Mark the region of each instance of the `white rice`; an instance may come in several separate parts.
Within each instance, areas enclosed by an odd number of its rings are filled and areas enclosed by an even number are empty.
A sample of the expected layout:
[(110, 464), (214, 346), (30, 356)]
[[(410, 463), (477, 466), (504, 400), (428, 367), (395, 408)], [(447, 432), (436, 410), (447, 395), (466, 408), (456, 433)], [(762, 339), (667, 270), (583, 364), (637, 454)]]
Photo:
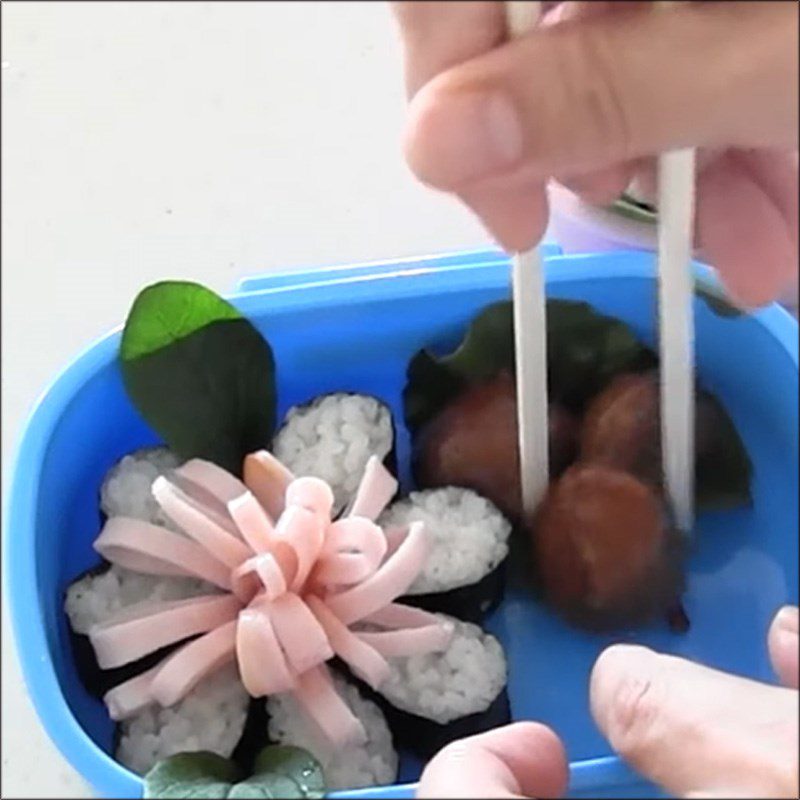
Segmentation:
[(143, 520), (177, 530), (175, 526), (163, 513), (152, 495), (151, 488), (156, 478), (177, 468), (181, 463), (177, 456), (165, 447), (142, 449), (124, 457), (111, 469), (105, 479), (101, 489), (101, 509), (107, 517), (124, 516)]
[(412, 595), (446, 591), (476, 583), (496, 568), (507, 556), (511, 525), (491, 502), (469, 489), (448, 487), (411, 493), (408, 497), (393, 504), (380, 516), (379, 523), (383, 528), (405, 527), (416, 521), (422, 521), (433, 542), (432, 551), (420, 573), (408, 591)]
[(450, 645), (445, 652), (390, 659), (391, 675), (380, 688), (380, 693), (395, 707), (412, 714), (444, 724), (469, 715), (486, 711), (507, 684), (507, 668), (505, 655), (499, 641), (476, 625), (464, 622), (440, 614), (437, 616), (454, 622), (455, 630)]
[(322, 478), (330, 484), (334, 492), (336, 511), (343, 509), (354, 496), (368, 460), (373, 454), (383, 461), (393, 447), (393, 431), (391, 414), (388, 408), (373, 397), (343, 393), (334, 393), (320, 396), (307, 405), (291, 407), (274, 441), (274, 455), (297, 476), (312, 476)]
[(334, 682), (339, 693), (353, 712), (362, 721), (368, 737), (367, 744), (360, 746), (350, 746), (334, 753), (321, 740), (321, 736), (311, 721), (305, 716), (292, 696), (287, 694), (271, 696), (267, 702), (267, 710), (270, 717), (268, 730), (270, 739), (275, 742), (305, 748), (317, 758), (323, 769), (326, 786), (329, 791), (363, 788), (370, 786), (391, 784), (397, 779), (398, 757), (393, 745), (391, 734), (381, 711), (374, 703), (363, 698), (354, 686), (334, 674)]
[(88, 574), (67, 588), (65, 610), (75, 633), (86, 634), (92, 626), (104, 622), (122, 610), (140, 604), (148, 604), (152, 602), (182, 599), (209, 593), (219, 593), (219, 589), (199, 579), (184, 577), (151, 576), (132, 571), (112, 564), (108, 570), (100, 574)]
[(231, 755), (243, 732), (249, 705), (249, 698), (239, 678), (235, 665), (230, 665), (204, 680), (182, 700), (168, 708), (152, 705), (133, 717), (120, 723), (120, 735), (116, 756), (117, 760), (136, 773), (144, 774), (159, 761), (177, 753), (204, 750), (226, 757)]
[[(208, 750), (228, 758), (242, 734), (250, 701), (235, 669), (232, 665), (203, 681), (180, 702), (168, 708), (153, 705), (120, 723), (120, 736), (116, 757), (124, 765), (137, 773), (145, 773), (159, 760), (181, 751)], [(73, 631), (86, 635), (93, 625), (104, 622), (123, 609), (160, 601), (180, 599), (220, 591), (217, 587), (195, 578), (144, 575), (112, 564), (106, 572), (86, 575), (71, 585), (66, 594), (65, 608)], [(140, 451), (125, 457), (109, 472), (101, 492), (101, 507), (108, 516), (123, 515), (174, 528), (160, 511), (152, 497), (151, 486), (156, 477), (178, 466), (180, 461), (164, 447)]]

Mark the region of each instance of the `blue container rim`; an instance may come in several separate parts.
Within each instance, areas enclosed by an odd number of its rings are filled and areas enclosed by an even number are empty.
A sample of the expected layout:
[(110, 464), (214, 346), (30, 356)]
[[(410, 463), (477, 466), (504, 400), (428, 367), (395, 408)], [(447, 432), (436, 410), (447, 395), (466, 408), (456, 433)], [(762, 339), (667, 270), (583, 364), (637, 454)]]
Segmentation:
[[(40, 487), (27, 477), (40, 474), (51, 435), (65, 410), (90, 377), (116, 357), (121, 325), (88, 346), (63, 369), (39, 397), (25, 424), (11, 469), (10, 492), (4, 493), (4, 588), (7, 593), (17, 653), (28, 692), (45, 730), (70, 764), (97, 790), (108, 797), (141, 796), (142, 779), (118, 764), (85, 733), (73, 715), (60, 689), (55, 669), (49, 658), (46, 632), (42, 615), (32, 618), (28, 611), (39, 606), (34, 536), (10, 536), (9, 531), (34, 530)], [(245, 315), (263, 308), (265, 296), (280, 296), (281, 309), (349, 302), (360, 297), (395, 296), (392, 278), (420, 277), (402, 296), (406, 297), (432, 290), (432, 279), (449, 272), (450, 287), (435, 286), (440, 293), (507, 283), (509, 259), (496, 250), (472, 251), (436, 256), (377, 262), (345, 268), (328, 268), (280, 274), (275, 286), (270, 279), (243, 281), (243, 292), (226, 295)], [(545, 280), (550, 285), (591, 280), (654, 279), (655, 256), (642, 251), (621, 251), (597, 254), (559, 255), (553, 248), (545, 262)], [(794, 366), (798, 368), (798, 322), (784, 308), (774, 303), (750, 315), (784, 351)], [(586, 787), (590, 772), (594, 782), (599, 772), (605, 782), (619, 783), (632, 774), (615, 756), (608, 756), (571, 763), (572, 789)], [(699, 276), (716, 283), (714, 272), (702, 264), (694, 265)], [(383, 792), (406, 792), (413, 790), (413, 785), (385, 787)], [(351, 797), (366, 796), (364, 791), (338, 794)], [(390, 269), (370, 271), (382, 264)], [(370, 797), (378, 796), (373, 788)]]

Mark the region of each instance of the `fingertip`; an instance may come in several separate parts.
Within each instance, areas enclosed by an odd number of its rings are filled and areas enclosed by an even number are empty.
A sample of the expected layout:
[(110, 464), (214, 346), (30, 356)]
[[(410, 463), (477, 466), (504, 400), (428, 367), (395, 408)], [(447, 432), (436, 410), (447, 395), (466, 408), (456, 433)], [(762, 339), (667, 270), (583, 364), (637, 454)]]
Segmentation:
[(768, 648), (773, 668), (781, 683), (790, 688), (797, 688), (800, 681), (798, 675), (800, 656), (800, 618), (797, 606), (785, 606), (777, 613), (770, 627), (768, 635)]
[(522, 721), (483, 734), (479, 737), (483, 744), (506, 763), (518, 782), (521, 793), (526, 797), (557, 798), (563, 796), (568, 784), (568, 762), (565, 748), (561, 740), (551, 728), (538, 722)]
[(422, 88), (411, 102), (403, 150), (409, 166), (421, 181), (444, 190), (455, 190), (481, 179), (508, 173), (520, 162), (523, 150), (523, 132), (516, 110), (508, 97), (502, 92), (483, 90), (470, 85), (459, 85), (458, 68), (449, 73), (444, 73)]
[(566, 755), (562, 744), (554, 732), (544, 725), (533, 722), (519, 722), (453, 742), (438, 753), (424, 769), (417, 792), (419, 798), (450, 797), (474, 797), (519, 798), (523, 797), (556, 798), (564, 794), (568, 780), (568, 769)]
[(716, 268), (730, 300), (743, 309), (757, 308), (772, 302), (789, 286), (797, 270), (795, 249), (785, 220), (775, 203), (734, 158), (722, 157), (708, 165), (698, 176), (697, 217), (697, 234), (704, 259)]

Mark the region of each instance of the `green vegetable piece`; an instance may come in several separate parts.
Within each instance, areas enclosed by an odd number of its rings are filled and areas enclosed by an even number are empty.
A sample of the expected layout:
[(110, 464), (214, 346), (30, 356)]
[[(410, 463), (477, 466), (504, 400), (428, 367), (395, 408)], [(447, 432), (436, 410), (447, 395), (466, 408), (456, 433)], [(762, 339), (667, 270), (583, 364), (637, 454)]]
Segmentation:
[(710, 309), (719, 316), (727, 318), (737, 318), (743, 316), (744, 312), (740, 309), (736, 307), (728, 300), (723, 291), (707, 281), (697, 278), (695, 282), (694, 290), (696, 295), (705, 302)]
[(120, 360), (125, 388), (130, 398), (146, 421), (180, 457), (187, 459), (197, 457), (209, 460), (237, 475), (241, 475), (243, 460), (247, 453), (269, 446), (276, 422), (275, 364), (270, 346), (250, 322), (226, 301), (201, 285), (185, 282), (163, 282), (144, 289), (135, 300), (127, 319), (120, 349)]
[(275, 745), (266, 748), (257, 756), (254, 767), (254, 775), (249, 779), (235, 786), (229, 796), (233, 800), (257, 800), (263, 798), (321, 798), (326, 794), (322, 769), (316, 759), (303, 749), (291, 746)]
[(158, 763), (145, 776), (144, 798), (201, 798), (225, 800), (258, 800), (308, 798), (315, 800), (324, 796), (325, 788), (321, 766), (309, 753), (300, 748), (288, 746), (268, 746), (262, 750), (255, 760), (254, 774), (246, 780), (238, 782), (242, 774), (231, 761), (209, 752), (181, 753)]
[[(547, 348), (550, 398), (577, 410), (613, 377), (622, 372), (649, 369), (657, 362), (654, 353), (637, 340), (632, 331), (624, 323), (598, 313), (586, 303), (557, 299), (547, 300)], [(462, 342), (452, 354), (438, 358), (424, 350), (417, 353), (409, 364), (403, 398), (406, 423), (412, 434), (433, 417), (467, 386), (487, 380), (504, 370), (514, 372), (513, 306), (509, 300), (487, 306), (472, 321)]]
[(202, 751), (189, 753), (180, 753), (157, 763), (144, 777), (144, 798), (227, 798), (233, 783), (240, 777), (240, 773), (232, 762), (214, 753)]

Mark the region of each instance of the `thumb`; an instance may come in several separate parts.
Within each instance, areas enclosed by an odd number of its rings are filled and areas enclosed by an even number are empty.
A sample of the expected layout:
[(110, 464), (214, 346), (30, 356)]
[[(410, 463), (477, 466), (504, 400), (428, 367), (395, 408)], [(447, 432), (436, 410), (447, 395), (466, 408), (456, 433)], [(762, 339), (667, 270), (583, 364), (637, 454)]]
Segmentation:
[(425, 768), (417, 790), (416, 798), (556, 798), (562, 796), (567, 786), (567, 763), (564, 748), (557, 736), (548, 728), (538, 723), (520, 722), (452, 743), (439, 752)]
[(717, 671), (682, 659), (658, 654), (643, 647), (622, 645), (608, 648), (595, 663), (590, 682), (590, 702), (595, 721), (614, 749), (638, 771), (676, 796), (732, 796), (728, 793), (719, 794), (721, 787), (737, 787), (735, 791), (751, 797), (798, 797), (798, 716), (797, 691), (768, 685)]
[(797, 3), (685, 3), (660, 11), (639, 8), (623, 14), (607, 14), (546, 26), (444, 72), (424, 87), (411, 104), (405, 151), (410, 166), (420, 179), (440, 189), (453, 190), (490, 178), (523, 172), (529, 180), (553, 176), (563, 178), (682, 146), (779, 145), (796, 146), (798, 97)]

